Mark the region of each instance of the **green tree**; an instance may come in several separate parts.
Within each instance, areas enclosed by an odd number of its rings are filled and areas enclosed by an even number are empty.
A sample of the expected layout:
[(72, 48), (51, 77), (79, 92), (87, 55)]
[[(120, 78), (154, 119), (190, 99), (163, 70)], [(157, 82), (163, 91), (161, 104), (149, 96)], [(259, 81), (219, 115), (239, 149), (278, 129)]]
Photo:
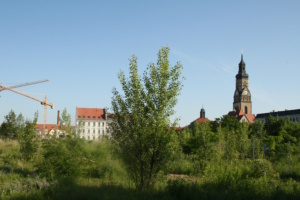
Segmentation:
[(32, 159), (35, 153), (37, 152), (38, 148), (38, 138), (37, 134), (35, 130), (35, 126), (38, 118), (38, 114), (36, 111), (35, 116), (33, 121), (28, 120), (25, 122), (25, 126), (23, 131), (19, 133), (18, 140), (20, 144), (20, 151), (23, 156), (26, 160), (28, 160)]
[(74, 130), (71, 125), (71, 115), (68, 113), (66, 108), (65, 108), (62, 113), (60, 120), (60, 129), (64, 131), (67, 134), (71, 136), (75, 135), (74, 134)]
[(280, 130), (283, 123), (282, 119), (281, 118), (280, 120), (278, 116), (274, 117), (271, 114), (267, 119), (266, 117), (265, 129), (268, 135), (277, 136), (279, 135)]
[(236, 117), (235, 117), (228, 115), (224, 115), (220, 120), (220, 122), (219, 122), (221, 125), (222, 129), (226, 129), (230, 131), (234, 131), (240, 128), (241, 124)]
[(16, 120), (15, 125), (17, 129), (17, 138), (18, 136), (18, 135), (22, 133), (24, 131), (26, 124), (23, 116), (21, 112), (17, 117)]
[(184, 152), (186, 152), (190, 151), (190, 153), (194, 154), (195, 159), (194, 161), (198, 163), (201, 171), (204, 171), (205, 168), (207, 163), (214, 157), (215, 157), (216, 151), (217, 150), (216, 145), (218, 140), (218, 136), (216, 133), (212, 132), (210, 123), (202, 123), (198, 124), (196, 121), (192, 126), (191, 129), (192, 133), (190, 138), (188, 139), (186, 144), (183, 148)]
[(272, 161), (274, 161), (278, 160), (283, 157), (286, 157), (288, 154), (288, 143), (291, 142), (291, 151), (292, 153), (299, 150), (299, 145), (300, 127), (298, 123), (295, 123), (291, 122), (289, 118), (279, 118), (278, 116), (274, 117), (270, 115), (266, 120), (265, 127), (268, 136), (266, 137), (264, 141), (266, 145), (266, 150), (268, 158)]
[(5, 121), (1, 124), (0, 133), (1, 138), (6, 139), (17, 139), (19, 133), (22, 132), (25, 124), (24, 119), (22, 114), (19, 114), (17, 117), (13, 110), (11, 110), (8, 115), (5, 116)]
[(262, 140), (267, 136), (266, 129), (265, 131), (264, 123), (259, 120), (257, 121), (253, 122), (255, 123), (250, 124), (249, 129), (250, 133), (249, 134), (254, 137), (258, 138)]
[(174, 67), (170, 67), (169, 60), (169, 48), (165, 47), (159, 50), (157, 66), (151, 62), (143, 75), (143, 84), (138, 73), (137, 58), (133, 55), (130, 60), (130, 68), (129, 66), (130, 79), (126, 80), (124, 73), (120, 72), (118, 76), (121, 83), (124, 94), (120, 94), (114, 87), (113, 89), (112, 108), (114, 113), (112, 117), (113, 122), (111, 123), (112, 133), (112, 138), (116, 148), (116, 151), (125, 165), (128, 173), (135, 183), (135, 185), (141, 189), (145, 189), (152, 185), (158, 173), (163, 167), (170, 155), (174, 143), (172, 143), (175, 136), (175, 130), (168, 128), (171, 125), (169, 117), (175, 113), (173, 109), (177, 102), (177, 97), (182, 87), (181, 76), (182, 65), (178, 62)]

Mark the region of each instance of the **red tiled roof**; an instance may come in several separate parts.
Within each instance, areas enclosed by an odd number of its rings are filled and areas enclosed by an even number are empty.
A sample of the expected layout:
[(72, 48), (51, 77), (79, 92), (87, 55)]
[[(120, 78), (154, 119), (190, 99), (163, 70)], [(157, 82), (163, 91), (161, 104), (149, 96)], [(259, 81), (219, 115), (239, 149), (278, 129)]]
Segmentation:
[(253, 114), (246, 114), (241, 110), (237, 110), (239, 111), (231, 111), (227, 114), (230, 116), (236, 117), (240, 122), (240, 119), (244, 116), (246, 117), (249, 122), (249, 123), (253, 123), (255, 118), (255, 115)]
[(76, 119), (93, 120), (104, 120), (105, 118), (105, 113), (106, 115), (105, 109), (101, 108), (77, 108), (76, 115)]
[(253, 114), (245, 114), (246, 118), (248, 119), (249, 123), (254, 123), (255, 115)]
[[(59, 129), (59, 125), (55, 124), (45, 124), (45, 129), (48, 129), (46, 130), (51, 131), (53, 129), (57, 129), (58, 130)], [(36, 124), (35, 129), (42, 130), (43, 128), (43, 124)]]
[(176, 127), (175, 130), (177, 131), (181, 131), (185, 128), (183, 127)]
[(196, 120), (198, 124), (201, 123), (205, 123), (211, 121), (206, 118), (199, 118)]
[(210, 122), (210, 120), (206, 118), (199, 118), (195, 120), (190, 123), (191, 124), (187, 126), (190, 127), (195, 123), (193, 122), (197, 122), (197, 124), (203, 123)]

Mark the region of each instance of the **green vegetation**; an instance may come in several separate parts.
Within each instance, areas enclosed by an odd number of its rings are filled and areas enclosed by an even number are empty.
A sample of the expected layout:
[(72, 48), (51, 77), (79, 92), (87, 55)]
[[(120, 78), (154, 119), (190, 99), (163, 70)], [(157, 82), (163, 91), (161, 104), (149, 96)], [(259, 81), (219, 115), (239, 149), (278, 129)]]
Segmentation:
[(87, 141), (74, 137), (73, 130), (70, 126), (71, 118), (65, 109), (61, 121), (66, 134), (63, 138), (51, 138), (43, 139), (36, 137), (34, 127), (37, 117), (32, 121), (24, 121), (22, 115), (17, 116), (11, 111), (6, 117), (0, 128), (0, 199), (173, 199), (300, 199), (300, 124), (291, 122), (288, 118), (284, 119), (270, 116), (266, 123), (256, 122), (250, 125), (238, 122), (236, 118), (225, 116), (214, 121), (200, 124), (195, 123), (182, 131), (178, 131), (170, 126), (169, 117), (172, 113), (181, 84), (179, 80), (181, 65), (177, 65), (170, 70), (168, 64), (168, 48), (164, 48), (159, 52), (157, 68), (153, 64), (149, 64), (149, 74), (144, 74), (144, 86), (140, 81), (137, 71), (136, 58), (132, 58), (130, 63), (130, 78), (127, 82), (123, 74), (119, 76), (125, 94), (123, 96), (114, 89), (113, 105), (114, 111), (112, 128), (113, 132), (111, 138), (105, 138), (100, 141)]
[[(266, 124), (256, 123), (250, 125), (232, 123), (236, 126), (233, 130), (227, 126), (222, 127), (222, 118), (216, 131), (212, 131), (216, 122), (197, 124), (174, 134), (176, 142), (172, 142), (172, 150), (165, 164), (157, 174), (155, 183), (150, 188), (141, 190), (135, 185), (135, 181), (126, 170), (126, 164), (112, 153), (115, 148), (111, 138), (100, 141), (87, 141), (67, 136), (63, 138), (53, 138), (42, 140), (38, 139), (36, 152), (29, 159), (25, 155), (18, 140), (0, 140), (0, 199), (7, 199), (151, 199), (202, 199), (300, 199), (300, 161), (298, 136), (295, 136), (296, 141), (291, 142), (291, 171), (289, 170), (288, 149), (282, 149), (287, 146), (284, 142), (278, 143), (274, 142), (271, 147), (268, 142), (275, 137), (265, 129)], [(298, 130), (300, 124), (287, 122), (287, 119), (274, 119), (280, 124), (278, 136), (285, 130)], [(260, 134), (254, 134), (253, 130), (261, 130)], [(293, 131), (293, 135), (300, 133)], [(253, 140), (255, 145), (253, 149)]]
[(153, 186), (158, 173), (162, 170), (172, 151), (174, 139), (174, 131), (167, 128), (170, 124), (169, 117), (174, 113), (173, 108), (177, 101), (177, 97), (182, 86), (180, 79), (182, 65), (178, 63), (171, 69), (168, 58), (169, 54), (169, 50), (166, 46), (159, 51), (158, 56), (157, 67), (152, 62), (143, 76), (144, 84), (142, 83), (138, 74), (137, 59), (134, 55), (130, 61), (130, 79), (127, 81), (122, 71), (119, 75), (119, 79), (121, 83), (124, 95), (121, 95), (114, 87), (112, 104), (113, 112), (113, 123), (111, 123), (112, 133), (112, 142), (114, 143), (115, 151), (118, 156), (122, 161), (126, 168), (127, 173), (132, 179), (137, 187), (143, 190)]

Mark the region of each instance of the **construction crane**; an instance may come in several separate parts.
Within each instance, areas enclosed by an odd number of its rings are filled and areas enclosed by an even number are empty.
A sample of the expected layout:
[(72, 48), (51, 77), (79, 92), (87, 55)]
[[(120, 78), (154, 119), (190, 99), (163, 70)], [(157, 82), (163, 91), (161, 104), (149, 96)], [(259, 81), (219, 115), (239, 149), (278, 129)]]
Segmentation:
[[(2, 84), (0, 85), (1, 91), (4, 90), (9, 90), (13, 92), (24, 96), (32, 99), (39, 102), (43, 105), (44, 105), (44, 117), (43, 132), (43, 136), (45, 133), (45, 129), (47, 114), (47, 106), (51, 107), (52, 110), (54, 107), (54, 105), (53, 104), (48, 102), (47, 100), (47, 96), (45, 94), (45, 99), (43, 100), (39, 99), (28, 94), (14, 89), (14, 87), (19, 86), (19, 87), (24, 86), (29, 84), (27, 83), (28, 84), (23, 84), (10, 87), (7, 87)], [(35, 82), (31, 82), (31, 83), (35, 84), (39, 81)]]
[(26, 86), (36, 84), (45, 82), (49, 82), (49, 80), (47, 79), (43, 79), (45, 80), (42, 80), (31, 82), (21, 84), (8, 87), (4, 88), (3, 87), (1, 83), (0, 88), (0, 92), (4, 91), (2, 90), (7, 90), (6, 88), (14, 89), (15, 88)]

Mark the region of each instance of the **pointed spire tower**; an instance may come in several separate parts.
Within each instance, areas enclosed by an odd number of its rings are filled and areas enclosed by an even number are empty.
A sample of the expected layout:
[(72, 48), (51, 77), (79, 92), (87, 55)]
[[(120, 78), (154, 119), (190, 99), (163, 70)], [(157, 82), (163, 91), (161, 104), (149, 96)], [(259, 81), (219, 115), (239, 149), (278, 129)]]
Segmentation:
[(205, 118), (205, 111), (202, 105), (202, 108), (200, 112), (200, 118)]
[(239, 111), (243, 111), (246, 114), (252, 114), (252, 109), (251, 94), (249, 88), (249, 84), (248, 79), (249, 77), (247, 73), (246, 72), (246, 65), (243, 59), (243, 52), (242, 50), (241, 56), (241, 60), (239, 64), (239, 68), (238, 73), (236, 76), (236, 88), (234, 94), (233, 110)]

